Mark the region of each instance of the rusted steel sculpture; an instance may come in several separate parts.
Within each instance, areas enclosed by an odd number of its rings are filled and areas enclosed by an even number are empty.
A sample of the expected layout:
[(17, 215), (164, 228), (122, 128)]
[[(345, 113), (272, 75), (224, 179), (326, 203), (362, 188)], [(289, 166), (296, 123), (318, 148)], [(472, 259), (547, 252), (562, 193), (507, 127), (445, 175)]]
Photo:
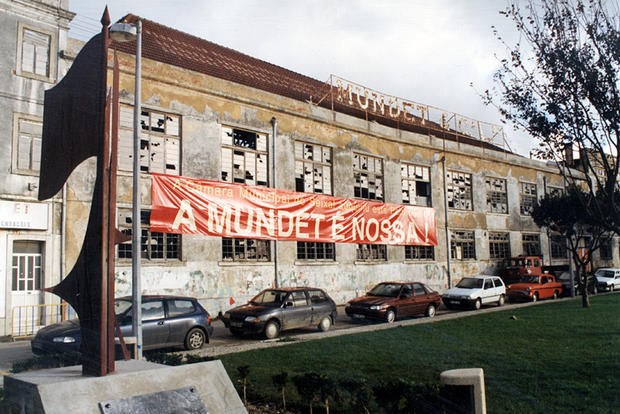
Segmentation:
[[(80, 255), (71, 272), (57, 285), (47, 290), (59, 296), (70, 304), (78, 314), (82, 336), (81, 349), (83, 360), (83, 375), (103, 376), (114, 371), (114, 245), (125, 240), (116, 228), (115, 220), (116, 200), (117, 129), (113, 129), (114, 134), (110, 137), (109, 129), (110, 107), (107, 92), (107, 61), (109, 40), (108, 35), (109, 16), (107, 6), (101, 20), (103, 30), (87, 43), (76, 58), (70, 70), (58, 85), (45, 92), (41, 165), (39, 187), (39, 200), (44, 200), (54, 196), (62, 187), (73, 170), (86, 159), (92, 156), (97, 156), (97, 172), (88, 224)], [(116, 81), (115, 101), (118, 99), (118, 82)], [(119, 73), (115, 67), (115, 77)], [(118, 112), (118, 104), (113, 109)]]

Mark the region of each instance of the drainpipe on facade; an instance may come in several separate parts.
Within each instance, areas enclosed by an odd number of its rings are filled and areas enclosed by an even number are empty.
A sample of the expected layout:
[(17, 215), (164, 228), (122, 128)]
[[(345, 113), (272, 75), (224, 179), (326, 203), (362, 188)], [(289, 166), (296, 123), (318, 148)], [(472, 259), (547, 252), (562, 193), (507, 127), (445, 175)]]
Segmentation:
[(444, 155), (441, 160), (443, 169), (443, 179), (444, 201), (445, 227), (446, 251), (447, 266), (448, 288), (451, 289), (451, 277), (450, 246), (450, 240), (448, 226), (448, 207), (447, 194), (446, 171), (446, 159)]
[[(273, 184), (272, 182), (272, 186), (275, 190), (277, 188), (276, 183), (276, 173), (275, 150), (276, 146), (275, 145), (277, 130), (277, 119), (273, 116), (271, 120), (272, 128), (271, 153), (271, 169)], [(273, 254), (274, 264), (274, 287), (277, 288), (279, 287), (278, 274), (278, 245), (277, 240), (274, 240), (274, 250)]]

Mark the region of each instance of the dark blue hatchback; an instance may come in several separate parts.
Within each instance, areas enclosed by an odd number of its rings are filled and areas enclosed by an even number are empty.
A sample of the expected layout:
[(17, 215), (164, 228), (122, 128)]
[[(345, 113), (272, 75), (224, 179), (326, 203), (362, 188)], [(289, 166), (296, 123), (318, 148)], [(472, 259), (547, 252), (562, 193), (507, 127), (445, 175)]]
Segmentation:
[[(200, 348), (209, 341), (213, 331), (209, 314), (198, 302), (195, 298), (178, 296), (155, 295), (142, 297), (142, 324), (143, 350), (182, 346), (190, 350)], [(81, 339), (79, 323), (77, 318), (48, 326), (39, 330), (35, 337), (31, 342), (31, 346), (33, 354), (44, 354), (80, 351)], [(132, 304), (131, 297), (124, 297), (115, 299), (115, 309), (119, 325), (123, 336), (130, 336), (132, 328)]]

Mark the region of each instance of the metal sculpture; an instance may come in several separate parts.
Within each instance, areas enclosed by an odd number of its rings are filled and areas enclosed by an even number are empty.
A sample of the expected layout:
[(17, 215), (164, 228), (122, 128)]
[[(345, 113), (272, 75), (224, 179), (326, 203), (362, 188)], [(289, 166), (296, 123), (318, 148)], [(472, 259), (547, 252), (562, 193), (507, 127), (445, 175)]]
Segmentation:
[[(46, 290), (59, 296), (74, 308), (79, 317), (82, 337), (81, 348), (83, 362), (82, 369), (83, 375), (103, 376), (114, 371), (114, 248), (115, 244), (126, 240), (116, 228), (115, 218), (116, 200), (117, 128), (113, 128), (111, 137), (109, 132), (110, 102), (107, 85), (108, 29), (110, 20), (107, 6), (101, 19), (102, 30), (84, 46), (67, 74), (57, 86), (45, 92), (41, 165), (39, 187), (39, 201), (51, 198), (60, 190), (73, 170), (82, 162), (93, 155), (97, 157), (96, 178), (87, 228), (80, 254), (71, 272), (57, 285)], [(118, 100), (118, 68), (115, 60), (115, 99)], [(118, 120), (118, 104), (115, 104), (113, 119)]]

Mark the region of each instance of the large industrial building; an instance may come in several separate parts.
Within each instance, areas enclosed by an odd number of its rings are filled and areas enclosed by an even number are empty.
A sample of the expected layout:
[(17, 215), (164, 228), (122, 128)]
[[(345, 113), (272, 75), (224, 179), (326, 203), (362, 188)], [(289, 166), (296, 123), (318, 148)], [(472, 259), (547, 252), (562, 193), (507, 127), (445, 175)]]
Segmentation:
[[(512, 153), (506, 142), (502, 128), (417, 102), (388, 95), (334, 75), (325, 83), (145, 19), (143, 24), (140, 188), (142, 209), (142, 284), (143, 292), (194, 295), (215, 315), (271, 286), (309, 285), (323, 288), (340, 304), (384, 280), (418, 280), (441, 292), (467, 274), (494, 273), (501, 259), (522, 254), (541, 255), (546, 264), (567, 264), (566, 243), (562, 238), (537, 227), (529, 215), (533, 201), (547, 193), (564, 189), (557, 167)], [(14, 1), (0, 0), (3, 60), (0, 114), (8, 127), (0, 131), (4, 149), (0, 185), (0, 335), (15, 334), (17, 306), (59, 303), (57, 299), (36, 289), (56, 284), (78, 258), (86, 227), (94, 175), (94, 160), (88, 161), (74, 172), (63, 191), (50, 202), (38, 203), (36, 189), (42, 113), (42, 92), (59, 80), (77, 52), (67, 40), (67, 24), (72, 18), (65, 1), (20, 1), (29, 12), (17, 13)], [(152, 172), (224, 182), (394, 204), (410, 204), (432, 209), (435, 218), (437, 245), (394, 245), (261, 240), (152, 232), (149, 227)], [(119, 56), (121, 98), (118, 173), (118, 221), (120, 230), (131, 230), (133, 108), (135, 47), (134, 43), (112, 43)], [(131, 294), (131, 244), (122, 244), (116, 249), (116, 295)], [(620, 261), (614, 238), (595, 257), (597, 265), (611, 265)], [(34, 13), (54, 17), (52, 23), (30, 17)], [(123, 21), (133, 23), (139, 18), (129, 14)]]

